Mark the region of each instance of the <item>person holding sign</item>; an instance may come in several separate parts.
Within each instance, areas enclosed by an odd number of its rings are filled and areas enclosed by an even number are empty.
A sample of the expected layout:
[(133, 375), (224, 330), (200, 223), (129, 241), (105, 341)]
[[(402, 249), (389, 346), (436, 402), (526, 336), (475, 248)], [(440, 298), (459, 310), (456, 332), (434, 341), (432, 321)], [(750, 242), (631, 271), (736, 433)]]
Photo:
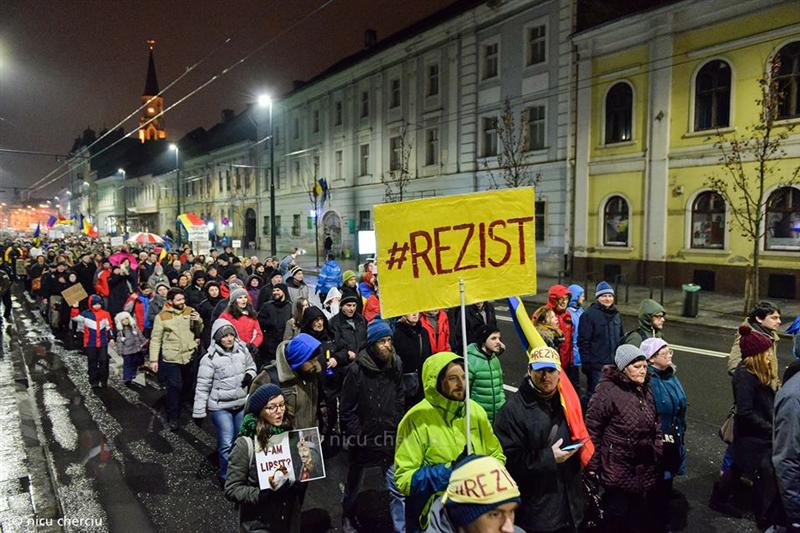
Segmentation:
[(279, 469), (268, 480), (265, 487), (260, 485), (258, 472), (259, 464), (256, 460), (256, 454), (267, 449), (270, 438), (285, 433), (291, 429), (285, 417), (286, 403), (280, 387), (272, 383), (261, 385), (249, 398), (247, 412), (229, 458), (227, 479), (224, 488), (225, 497), (239, 506), (239, 532), (299, 532), (301, 503), (305, 488), (304, 483), (291, 483), (288, 478), (289, 468)]
[[(398, 426), (394, 466), (396, 487), (406, 496), (406, 526), (408, 532), (420, 532), (426, 526), (428, 511), (435, 497), (445, 492), (452, 470), (452, 464), (462, 457), (466, 456), (465, 377), (463, 358), (451, 352), (439, 352), (424, 361), (422, 373), (425, 398), (408, 411)], [(492, 456), (504, 463), (506, 459), (501, 446), (492, 429), (485, 411), (476, 401), (470, 400), (470, 440), (472, 453)]]

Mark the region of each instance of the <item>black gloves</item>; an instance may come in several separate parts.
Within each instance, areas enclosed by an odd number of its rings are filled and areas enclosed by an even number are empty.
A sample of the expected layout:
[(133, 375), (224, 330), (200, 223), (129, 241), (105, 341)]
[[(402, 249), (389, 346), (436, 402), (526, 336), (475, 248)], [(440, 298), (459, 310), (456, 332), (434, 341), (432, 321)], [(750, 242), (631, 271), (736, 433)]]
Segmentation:
[(241, 387), (245, 389), (248, 389), (254, 379), (252, 374), (250, 373), (246, 373), (241, 383)]
[(255, 359), (259, 351), (259, 348), (255, 345), (252, 343), (248, 343), (247, 347), (252, 357)]
[(202, 425), (205, 419), (204, 417), (193, 417), (193, 421), (196, 426), (198, 427), (202, 427)]

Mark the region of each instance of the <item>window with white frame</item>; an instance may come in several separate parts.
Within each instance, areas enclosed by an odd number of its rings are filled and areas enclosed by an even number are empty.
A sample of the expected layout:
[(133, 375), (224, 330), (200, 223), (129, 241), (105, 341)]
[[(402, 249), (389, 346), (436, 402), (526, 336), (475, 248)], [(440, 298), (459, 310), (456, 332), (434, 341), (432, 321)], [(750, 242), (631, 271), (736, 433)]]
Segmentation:
[(780, 63), (776, 78), (781, 96), (778, 114), (778, 119), (786, 119), (800, 117), (800, 41), (795, 41), (781, 48), (777, 53), (776, 58)]
[(369, 116), (370, 108), (369, 90), (365, 90), (361, 92), (360, 118), (365, 118)]
[(627, 201), (622, 196), (616, 195), (609, 198), (606, 202), (603, 211), (603, 245), (608, 246), (627, 247), (629, 243), (629, 206)]
[(494, 78), (498, 76), (499, 54), (499, 42), (496, 41), (483, 45), (483, 51), (482, 72), (481, 79), (486, 80)]
[(765, 246), (767, 250), (800, 251), (800, 188), (786, 186), (777, 189), (770, 194), (766, 204), (766, 215), (765, 219), (766, 233)]
[(632, 141), (633, 92), (631, 86), (627, 83), (623, 82), (619, 82), (611, 87), (606, 96), (605, 101), (605, 144)]
[(439, 127), (431, 128), (426, 130), (425, 159), (426, 165), (436, 165), (439, 161)]
[(526, 28), (526, 65), (529, 66), (539, 64), (546, 61), (546, 25), (542, 24)]
[(713, 191), (706, 191), (697, 195), (692, 204), (691, 213), (691, 234), (690, 247), (698, 249), (724, 249), (726, 208), (723, 196)]
[(535, 105), (526, 109), (527, 133), (526, 145), (528, 150), (539, 150), (545, 148), (546, 144), (546, 124), (545, 120), (546, 114), (546, 107), (543, 105)]
[(400, 79), (392, 79), (390, 82), (389, 108), (395, 108), (400, 106), (401, 100), (401, 83)]
[(343, 151), (338, 149), (335, 153), (335, 179), (343, 179)]
[(369, 174), (369, 154), (370, 148), (369, 144), (361, 144), (360, 147), (360, 176), (365, 176)]
[(427, 70), (427, 87), (426, 96), (430, 97), (435, 96), (439, 94), (439, 63), (433, 63), (428, 65)]
[(390, 138), (390, 158), (389, 171), (395, 171), (400, 170), (401, 165), (402, 153), (402, 138), (399, 136), (395, 136)]
[(341, 126), (342, 124), (343, 110), (343, 106), (342, 101), (336, 101), (334, 105), (334, 126)]
[(483, 117), (481, 121), (481, 141), (481, 157), (497, 156), (498, 144), (498, 135), (497, 131), (498, 119), (497, 117)]
[(695, 81), (695, 114), (694, 127), (695, 131), (728, 127), (730, 123), (731, 71), (729, 64), (721, 60), (714, 60), (703, 66), (697, 74)]

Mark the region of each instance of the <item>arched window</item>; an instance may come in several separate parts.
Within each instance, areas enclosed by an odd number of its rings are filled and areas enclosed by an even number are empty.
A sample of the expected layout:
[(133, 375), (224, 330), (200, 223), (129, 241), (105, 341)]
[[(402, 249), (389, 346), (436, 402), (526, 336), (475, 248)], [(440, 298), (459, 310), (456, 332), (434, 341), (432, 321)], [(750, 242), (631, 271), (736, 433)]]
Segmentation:
[(691, 248), (710, 249), (724, 249), (725, 216), (726, 210), (724, 199), (717, 192), (707, 191), (698, 195), (692, 204), (691, 221)]
[(605, 103), (605, 144), (630, 141), (632, 138), (632, 118), (633, 92), (630, 85), (623, 82), (619, 82), (612, 87), (607, 93)]
[(724, 60), (714, 60), (703, 66), (698, 73), (695, 80), (695, 120), (694, 129), (697, 131), (716, 128), (728, 127), (730, 123), (731, 68)]
[(622, 196), (612, 196), (606, 201), (603, 212), (603, 244), (606, 246), (628, 246), (629, 242), (629, 208), (628, 203)]
[(781, 187), (770, 194), (766, 206), (766, 250), (785, 250), (800, 251), (800, 189), (793, 187)]
[(778, 52), (776, 59), (780, 61), (780, 65), (776, 79), (780, 91), (782, 96), (779, 106), (778, 118), (781, 119), (800, 117), (800, 41), (796, 41), (785, 46)]

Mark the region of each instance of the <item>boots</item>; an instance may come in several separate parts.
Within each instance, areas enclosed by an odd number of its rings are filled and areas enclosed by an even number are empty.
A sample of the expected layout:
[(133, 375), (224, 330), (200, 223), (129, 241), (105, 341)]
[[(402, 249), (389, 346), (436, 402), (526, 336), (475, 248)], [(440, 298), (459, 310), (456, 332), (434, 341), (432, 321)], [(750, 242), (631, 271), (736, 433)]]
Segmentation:
[(743, 513), (733, 502), (732, 496), (728, 486), (721, 478), (720, 480), (716, 481), (713, 487), (709, 503), (710, 508), (716, 511), (734, 518), (742, 518)]

